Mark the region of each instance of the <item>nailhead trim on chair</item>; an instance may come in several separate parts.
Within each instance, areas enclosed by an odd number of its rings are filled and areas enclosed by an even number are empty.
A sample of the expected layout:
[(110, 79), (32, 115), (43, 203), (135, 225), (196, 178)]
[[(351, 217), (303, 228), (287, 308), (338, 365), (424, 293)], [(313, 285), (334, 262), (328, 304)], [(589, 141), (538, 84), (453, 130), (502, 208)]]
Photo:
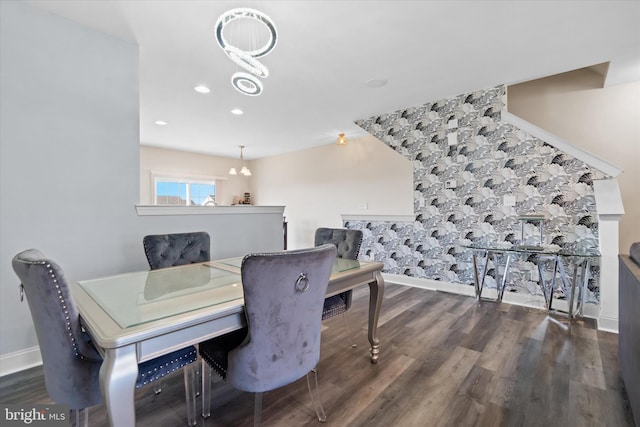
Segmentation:
[(202, 358), (204, 359), (206, 363), (208, 363), (213, 370), (224, 380), (226, 381), (226, 369), (225, 369), (218, 363), (216, 359), (212, 357), (206, 352), (201, 351), (200, 353)]
[[(197, 361), (197, 352), (194, 346), (187, 354), (180, 355), (177, 359), (171, 359), (166, 363), (154, 367), (154, 369), (149, 370), (140, 374), (138, 382), (136, 384), (136, 389), (158, 380), (165, 376), (182, 368), (187, 365)], [(175, 363), (178, 363), (170, 369), (164, 367), (169, 367)]]
[(58, 295), (58, 300), (63, 310), (65, 316), (66, 326), (73, 348), (75, 355), (85, 360), (85, 357), (79, 353), (75, 338), (72, 331), (71, 326), (71, 320), (69, 316), (69, 311), (68, 311), (66, 302), (62, 293), (56, 276), (50, 264), (44, 261), (40, 261), (34, 262), (23, 260), (19, 260), (22, 262), (27, 264), (38, 265), (45, 265), (49, 273), (56, 288)]
[(323, 313), (323, 320), (336, 316), (345, 312), (346, 312), (346, 305), (341, 305), (325, 311)]

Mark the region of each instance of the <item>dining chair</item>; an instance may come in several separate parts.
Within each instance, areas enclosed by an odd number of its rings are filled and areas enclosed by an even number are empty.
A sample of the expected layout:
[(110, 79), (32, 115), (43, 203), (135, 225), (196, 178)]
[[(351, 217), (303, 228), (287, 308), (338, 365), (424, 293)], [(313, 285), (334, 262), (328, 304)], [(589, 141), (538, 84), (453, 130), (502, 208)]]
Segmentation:
[[(311, 399), (319, 421), (326, 422), (326, 416), (319, 397), (316, 367), (319, 361), (322, 317), (322, 308), (336, 254), (335, 245), (325, 245), (315, 248), (260, 254), (246, 255), (241, 264), (241, 272), (247, 328), (199, 344), (199, 350), (203, 360), (203, 417), (210, 417), (211, 367), (234, 388), (255, 394), (254, 425), (261, 425), (262, 393), (290, 384), (306, 375)], [(312, 373), (315, 386), (312, 390), (310, 377)]]
[[(316, 230), (314, 238), (314, 245), (317, 246), (324, 244), (333, 244), (337, 249), (337, 257), (339, 258), (356, 260), (358, 257), (363, 238), (363, 234), (361, 230), (330, 228), (321, 227)], [(322, 319), (324, 320), (342, 314), (346, 329), (352, 338), (352, 348), (358, 347), (354, 342), (350, 324), (346, 316), (346, 312), (351, 307), (352, 297), (352, 289), (327, 298), (326, 297), (323, 309)]]
[[(25, 294), (35, 328), (44, 367), (45, 385), (50, 398), (57, 404), (68, 405), (72, 412), (72, 418), (76, 418), (76, 425), (88, 425), (88, 407), (100, 404), (102, 400), (99, 382), (99, 373), (102, 362), (102, 358), (93, 345), (89, 336), (83, 329), (78, 311), (69, 289), (68, 283), (63, 271), (55, 262), (47, 258), (37, 249), (29, 249), (16, 254), (12, 261), (13, 269), (20, 280), (21, 300)], [(184, 372), (188, 424), (192, 426), (196, 424), (195, 386), (192, 365), (197, 359), (197, 352), (194, 346), (190, 346), (139, 364), (136, 388), (140, 388), (182, 368)]]
[(201, 231), (200, 232), (148, 235), (143, 237), (143, 247), (151, 270), (162, 268), (201, 262), (210, 261), (210, 237), (207, 232)]
[[(143, 241), (143, 246), (148, 263), (151, 270), (195, 263), (210, 261), (210, 235), (205, 231), (195, 232), (166, 234), (148, 235), (144, 236)], [(162, 384), (158, 382), (154, 384), (154, 393), (159, 394), (162, 390)], [(200, 381), (200, 371), (196, 369), (196, 381)]]

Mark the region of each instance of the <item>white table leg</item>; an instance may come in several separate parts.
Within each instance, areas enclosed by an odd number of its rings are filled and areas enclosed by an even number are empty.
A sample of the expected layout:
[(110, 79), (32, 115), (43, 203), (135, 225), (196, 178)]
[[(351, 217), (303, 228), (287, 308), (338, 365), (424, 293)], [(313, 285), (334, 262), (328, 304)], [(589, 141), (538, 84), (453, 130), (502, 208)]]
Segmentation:
[(138, 374), (138, 368), (135, 344), (124, 347), (105, 350), (104, 360), (100, 370), (100, 384), (108, 415), (109, 420), (111, 427), (135, 427), (135, 385)]

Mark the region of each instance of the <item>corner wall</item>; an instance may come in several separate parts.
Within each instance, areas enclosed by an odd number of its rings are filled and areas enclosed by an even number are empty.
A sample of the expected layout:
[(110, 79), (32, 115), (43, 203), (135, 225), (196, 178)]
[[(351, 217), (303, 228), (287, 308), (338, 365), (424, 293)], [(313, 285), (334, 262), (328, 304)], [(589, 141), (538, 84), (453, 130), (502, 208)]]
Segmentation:
[(347, 146), (339, 146), (335, 143), (281, 155), (255, 160), (252, 167), (252, 184), (255, 194), (255, 203), (261, 205), (286, 205), (285, 214), (288, 222), (289, 248), (294, 249), (313, 246), (313, 236), (317, 227), (342, 227), (341, 215), (345, 213), (367, 215), (413, 215), (412, 164), (372, 136), (356, 139), (349, 139)]
[(508, 111), (552, 133), (578, 147), (622, 168), (623, 172), (616, 178), (619, 184), (625, 212), (620, 221), (619, 253), (628, 253), (631, 242), (640, 241), (640, 187), (640, 82), (623, 84), (602, 88), (602, 76), (587, 68), (515, 85), (508, 87)]
[[(385, 246), (372, 252), (374, 258), (394, 266), (395, 272), (414, 277), (451, 283), (473, 284), (473, 266), (470, 252), (458, 246), (462, 242), (493, 243), (497, 242), (537, 244), (538, 229), (531, 225), (524, 228), (525, 238), (521, 239), (518, 215), (541, 213), (546, 215), (544, 244), (554, 244), (564, 248), (598, 247), (598, 223), (592, 186), (594, 180), (605, 178), (603, 173), (500, 119), (504, 107), (504, 87), (499, 86), (388, 113), (355, 122), (360, 126), (412, 161), (414, 169), (414, 207), (416, 217), (413, 236), (390, 240), (390, 245), (397, 246), (394, 240), (401, 240), (401, 245), (390, 253)], [(507, 290), (513, 293), (540, 294), (535, 266), (530, 258), (523, 257), (513, 262), (507, 282)], [(599, 302), (598, 267), (592, 267), (587, 302)], [(377, 225), (383, 235), (395, 235), (392, 221), (389, 226)], [(349, 228), (368, 227), (371, 221), (348, 221)], [(492, 264), (488, 286), (495, 288), (496, 266)], [(514, 208), (505, 203), (504, 196), (515, 197)]]

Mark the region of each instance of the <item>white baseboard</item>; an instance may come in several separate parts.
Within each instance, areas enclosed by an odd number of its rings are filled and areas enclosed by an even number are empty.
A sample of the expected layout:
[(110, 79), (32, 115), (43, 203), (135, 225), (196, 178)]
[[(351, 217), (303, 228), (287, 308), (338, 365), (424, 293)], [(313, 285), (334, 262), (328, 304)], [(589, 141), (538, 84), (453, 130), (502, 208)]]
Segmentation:
[(41, 365), (42, 361), (40, 351), (38, 346), (6, 354), (0, 356), (0, 377), (16, 372), (24, 370), (32, 367)]
[(619, 334), (619, 325), (618, 318), (614, 318), (603, 316), (597, 318), (598, 328), (600, 330), (614, 333)]
[[(457, 283), (446, 282), (428, 279), (424, 279), (394, 274), (383, 273), (383, 277), (387, 283), (398, 284), (436, 291), (446, 292), (451, 293), (474, 297), (475, 293), (474, 287)], [(544, 296), (536, 295), (506, 292), (503, 296), (503, 302), (515, 305), (541, 309), (545, 308)], [(618, 333), (618, 320), (599, 317), (599, 306), (594, 304), (585, 304), (583, 311), (583, 316), (587, 318), (597, 319), (598, 329), (610, 332)], [(567, 311), (568, 305), (567, 301), (561, 300), (553, 300), (553, 308), (562, 311)], [(492, 299), (497, 298), (497, 293), (496, 289), (484, 289), (482, 294), (483, 298)]]

